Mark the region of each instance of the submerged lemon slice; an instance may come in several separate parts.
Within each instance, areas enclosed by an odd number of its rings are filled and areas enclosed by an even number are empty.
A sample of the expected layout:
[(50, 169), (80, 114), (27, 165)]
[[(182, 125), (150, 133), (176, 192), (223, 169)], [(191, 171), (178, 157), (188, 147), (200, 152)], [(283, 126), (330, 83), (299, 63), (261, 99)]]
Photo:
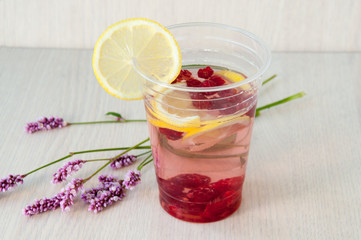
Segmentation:
[(162, 92), (155, 94), (154, 98), (151, 102), (151, 106), (147, 109), (153, 115), (155, 119), (150, 118), (150, 122), (154, 125), (159, 127), (168, 128), (176, 131), (187, 132), (195, 130), (201, 126), (200, 114), (192, 105), (192, 101), (190, 97), (188, 92), (174, 90), (172, 89), (167, 89)]
[[(249, 123), (250, 118), (247, 116), (230, 116), (232, 117), (227, 117), (217, 120), (219, 121), (215, 120), (210, 121), (200, 128), (191, 131), (184, 135), (183, 140), (185, 140), (199, 136), (205, 133), (212, 132), (216, 130), (218, 130), (222, 131), (222, 128), (232, 125), (232, 124), (241, 123), (244, 125), (248, 125)], [(220, 132), (214, 132), (213, 134), (216, 139), (216, 135), (220, 135), (222, 133)]]
[(182, 139), (187, 139), (195, 136), (239, 122), (249, 121), (249, 116), (234, 115), (224, 116), (217, 117), (213, 115), (209, 115), (210, 110), (202, 111), (194, 107), (188, 92), (174, 90), (172, 89), (166, 89), (164, 91), (154, 95), (154, 97), (150, 102), (150, 106), (146, 106), (151, 116), (148, 116), (148, 121), (153, 125), (157, 127), (170, 129), (176, 131), (185, 133)]
[[(242, 74), (227, 70), (221, 70), (214, 73), (220, 76), (222, 76), (226, 78), (232, 82), (238, 82), (244, 80), (246, 77)], [(250, 84), (245, 84), (240, 87), (244, 90), (247, 90), (251, 88)]]
[(134, 18), (121, 21), (110, 26), (99, 38), (94, 48), (93, 59), (93, 66), (94, 72), (101, 86), (110, 94), (118, 98), (126, 100), (132, 100), (141, 99), (143, 95), (144, 76), (164, 82), (170, 83), (176, 78), (180, 71), (181, 67), (181, 56), (179, 46), (169, 31), (158, 23), (148, 19), (140, 18)]

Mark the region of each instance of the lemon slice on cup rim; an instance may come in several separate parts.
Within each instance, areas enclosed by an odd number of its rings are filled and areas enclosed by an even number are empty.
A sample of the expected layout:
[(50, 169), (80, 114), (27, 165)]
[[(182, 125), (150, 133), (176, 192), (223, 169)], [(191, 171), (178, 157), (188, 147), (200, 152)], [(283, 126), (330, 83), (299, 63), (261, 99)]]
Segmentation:
[[(97, 79), (102, 87), (110, 94), (118, 98), (125, 100), (137, 100), (143, 98), (143, 85), (147, 79), (155, 79), (161, 83), (169, 84), (177, 77), (181, 69), (181, 55), (179, 47), (176, 41), (172, 35), (165, 27), (154, 21), (143, 18), (134, 18), (121, 21), (114, 24), (107, 28), (98, 39), (94, 48), (93, 59), (93, 68)], [(221, 126), (230, 122), (234, 121), (235, 116), (206, 121), (201, 121), (199, 116), (180, 116), (171, 113), (164, 109), (157, 103), (153, 103), (154, 110), (148, 108), (151, 113), (155, 118), (148, 119), (154, 126), (169, 128), (178, 131), (186, 132), (186, 138), (188, 138)], [(231, 72), (220, 72), (219, 74), (229, 78), (235, 82), (244, 80), (238, 76), (232, 75)], [(158, 90), (161, 95), (168, 94), (166, 88), (160, 86)]]
[(170, 83), (177, 77), (181, 69), (181, 55), (179, 47), (176, 41), (172, 35), (165, 27), (154, 21), (143, 18), (133, 18), (121, 21), (114, 24), (107, 28), (98, 39), (94, 48), (93, 59), (93, 67), (95, 75), (101, 86), (110, 94), (118, 98), (125, 100), (137, 100), (143, 98), (143, 85), (146, 80), (144, 77), (154, 78), (161, 82)]

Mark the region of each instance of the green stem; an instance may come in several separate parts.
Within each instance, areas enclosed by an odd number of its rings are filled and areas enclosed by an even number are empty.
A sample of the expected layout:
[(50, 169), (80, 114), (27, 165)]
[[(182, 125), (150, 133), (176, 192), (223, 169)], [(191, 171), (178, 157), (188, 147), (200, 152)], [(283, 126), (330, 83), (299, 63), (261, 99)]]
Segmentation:
[(273, 75), (269, 78), (262, 82), (262, 85), (264, 85), (276, 77), (278, 75), (275, 75), (277, 74)]
[(305, 92), (300, 92), (286, 98), (280, 100), (263, 106), (256, 109), (256, 117), (260, 115), (260, 111), (285, 103), (295, 99), (300, 98), (304, 96), (305, 96)]
[[(136, 149), (141, 145), (146, 142), (149, 141), (149, 138), (146, 139), (141, 142), (137, 144), (132, 147), (131, 147), (124, 151), (116, 157), (121, 156), (130, 151), (134, 149)], [(101, 167), (91, 175), (89, 177), (84, 179), (84, 183), (93, 177), (98, 173), (112, 162), (113, 161), (110, 161), (108, 162)]]
[(147, 162), (147, 161), (151, 156), (152, 158), (152, 154), (149, 154), (147, 158), (146, 158), (138, 165), (137, 170), (139, 170), (139, 171), (147, 164), (153, 160), (154, 159), (152, 159)]
[(151, 150), (146, 152), (145, 152), (138, 155), (135, 156), (138, 157), (148, 154), (147, 153), (153, 152)]
[(139, 171), (145, 166), (154, 160), (153, 159), (153, 158), (149, 160), (142, 165), (139, 169), (137, 168)]
[(84, 160), (86, 162), (91, 162), (104, 161), (110, 161), (110, 159), (108, 158), (104, 159), (98, 159)]
[[(123, 147), (119, 148), (107, 148), (103, 149), (87, 150), (75, 152), (70, 153), (74, 155), (78, 154), (87, 153), (88, 153), (104, 151), (108, 151), (123, 150), (129, 149), (131, 147)], [(140, 146), (135, 149), (151, 149), (151, 146)]]
[(83, 122), (77, 122), (67, 123), (70, 125), (81, 125), (90, 124), (107, 123), (118, 123), (135, 122), (146, 122), (146, 120), (140, 119), (136, 120), (127, 120), (115, 121), (111, 120), (107, 121), (99, 121)]
[(83, 180), (83, 183), (87, 182), (89, 180), (98, 173), (102, 170), (107, 166), (109, 165), (111, 161), (108, 162), (101, 167), (91, 175), (87, 178)]
[(29, 175), (37, 171), (47, 167), (61, 161), (66, 159), (72, 156), (74, 154), (70, 154), (66, 155), (66, 156), (56, 160), (40, 167), (33, 170), (23, 175), (24, 177)]
[[(73, 152), (71, 152), (67, 155), (63, 157), (51, 162), (33, 170), (25, 174), (23, 174), (24, 177), (44, 168), (64, 160), (73, 156), (74, 155), (86, 153), (98, 152), (105, 151), (125, 150), (126, 150), (131, 148), (131, 147), (122, 147), (120, 148), (110, 148), (100, 149), (88, 150)], [(151, 146), (137, 146), (136, 148), (132, 148), (133, 149), (151, 149)], [(92, 160), (87, 160), (90, 161)], [(149, 141), (149, 138), (148, 139)]]
[[(106, 158), (102, 159), (97, 159), (83, 160), (86, 162), (90, 162), (105, 161), (112, 161), (113, 158)], [(147, 154), (151, 152), (152, 151), (147, 151), (138, 155), (135, 156), (138, 157), (139, 157)], [(128, 149), (127, 147), (126, 149)]]

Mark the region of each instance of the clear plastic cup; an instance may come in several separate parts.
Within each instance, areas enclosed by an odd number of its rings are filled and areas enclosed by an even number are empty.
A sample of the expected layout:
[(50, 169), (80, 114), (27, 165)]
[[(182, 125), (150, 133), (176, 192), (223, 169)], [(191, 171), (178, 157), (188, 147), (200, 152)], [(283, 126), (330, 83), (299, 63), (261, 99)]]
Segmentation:
[[(242, 198), (242, 187), (244, 181), (259, 89), (261, 85), (262, 76), (270, 64), (270, 52), (262, 41), (252, 34), (243, 30), (225, 25), (210, 23), (187, 23), (167, 27), (173, 35), (181, 48), (183, 70), (182, 74), (187, 75), (192, 74), (192, 78), (197, 78), (196, 87), (187, 87), (193, 84), (184, 79), (174, 84), (169, 84), (148, 78), (145, 87), (144, 100), (157, 179), (159, 190), (160, 202), (164, 210), (176, 218), (191, 222), (212, 222), (226, 218), (239, 208)], [(210, 66), (214, 71), (212, 76), (220, 76), (225, 83), (216, 86), (203, 83), (201, 87), (197, 84), (208, 80), (197, 76), (198, 70)]]

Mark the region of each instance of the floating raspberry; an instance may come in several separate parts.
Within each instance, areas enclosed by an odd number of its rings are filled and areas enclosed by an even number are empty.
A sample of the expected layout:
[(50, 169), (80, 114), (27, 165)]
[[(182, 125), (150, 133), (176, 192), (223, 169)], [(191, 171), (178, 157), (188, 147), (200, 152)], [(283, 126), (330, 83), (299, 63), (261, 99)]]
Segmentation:
[(195, 100), (193, 102), (192, 100), (192, 105), (197, 108), (200, 109), (213, 109), (212, 104), (214, 103), (210, 100), (208, 100), (208, 99), (204, 93), (200, 92), (192, 92), (191, 94), (190, 92), (190, 97)]
[(202, 82), (196, 79), (192, 78), (186, 81), (187, 87), (202, 87)]
[(221, 86), (225, 84), (226, 83), (224, 79), (222, 77), (215, 75), (214, 75), (210, 77), (209, 81), (213, 82), (215, 85), (216, 86)]
[[(209, 80), (206, 80), (202, 82), (202, 87), (214, 87), (216, 86), (215, 83)], [(213, 91), (209, 92), (202, 92), (200, 93), (206, 96), (213, 95), (217, 93), (217, 91)]]
[(192, 78), (192, 73), (190, 71), (186, 70), (181, 70), (178, 76), (177, 77), (171, 84), (173, 84), (186, 81)]
[(174, 140), (176, 140), (181, 139), (184, 133), (182, 132), (180, 132), (166, 128), (159, 128), (159, 132), (167, 137), (167, 139)]
[(211, 69), (208, 65), (207, 67), (203, 69), (199, 69), (197, 73), (198, 77), (206, 79), (210, 78), (213, 74), (214, 73), (213, 69)]
[(206, 80), (202, 82), (201, 86), (204, 87), (213, 87), (217, 85), (214, 83), (215, 82), (209, 80)]

